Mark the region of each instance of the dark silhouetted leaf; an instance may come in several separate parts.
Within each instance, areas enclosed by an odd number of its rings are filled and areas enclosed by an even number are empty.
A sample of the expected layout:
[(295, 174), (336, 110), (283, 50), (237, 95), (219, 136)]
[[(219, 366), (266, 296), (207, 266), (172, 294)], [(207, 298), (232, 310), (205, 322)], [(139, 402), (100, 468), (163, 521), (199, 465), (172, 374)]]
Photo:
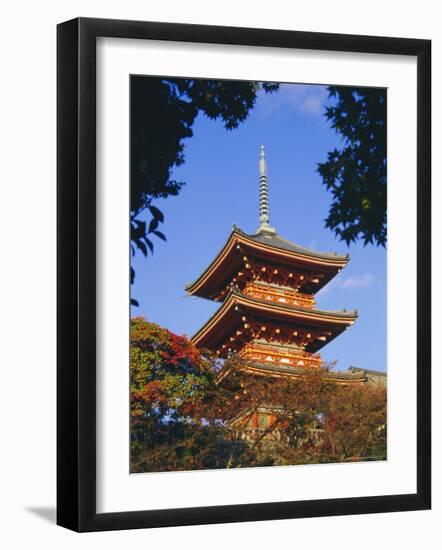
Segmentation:
[(153, 217), (149, 224), (149, 227), (148, 232), (150, 233), (155, 232), (155, 231), (157, 228), (159, 223), (158, 219), (154, 218)]
[(152, 241), (146, 237), (144, 239), (152, 254), (153, 254), (154, 249)]
[(148, 253), (146, 245), (142, 240), (137, 240), (136, 243), (137, 246), (141, 251), (146, 258)]
[(156, 236), (164, 241), (168, 241), (167, 240), (164, 234), (161, 232), (157, 230), (153, 232)]
[(164, 222), (164, 216), (162, 212), (156, 207), (152, 205), (151, 205), (148, 207), (153, 217), (160, 222)]

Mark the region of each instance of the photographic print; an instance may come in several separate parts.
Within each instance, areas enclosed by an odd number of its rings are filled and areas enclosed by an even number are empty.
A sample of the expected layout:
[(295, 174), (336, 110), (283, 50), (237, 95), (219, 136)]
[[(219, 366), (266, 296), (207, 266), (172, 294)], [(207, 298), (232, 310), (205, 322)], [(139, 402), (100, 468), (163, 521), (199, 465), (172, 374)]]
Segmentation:
[(431, 61), (431, 40), (337, 34), (331, 25), (329, 33), (136, 21), (78, 18), (57, 25), (57, 524), (79, 532), (425, 510), (431, 507)]
[(130, 472), (139, 473), (378, 461), (387, 460), (387, 361), (386, 357), (387, 167), (386, 129), (387, 89), (322, 84), (237, 81), (134, 75), (130, 77), (130, 142), (131, 308), (130, 331)]

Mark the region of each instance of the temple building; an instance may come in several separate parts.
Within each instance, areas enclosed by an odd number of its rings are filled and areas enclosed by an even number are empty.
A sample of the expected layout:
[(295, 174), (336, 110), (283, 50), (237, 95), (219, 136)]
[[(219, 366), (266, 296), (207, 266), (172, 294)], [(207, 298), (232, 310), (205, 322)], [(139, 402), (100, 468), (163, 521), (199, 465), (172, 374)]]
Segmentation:
[[(356, 322), (357, 311), (328, 311), (316, 308), (315, 294), (333, 279), (349, 262), (349, 256), (332, 253), (321, 253), (300, 246), (283, 238), (270, 226), (267, 173), (264, 145), (262, 146), (259, 163), (260, 184), (259, 203), (259, 229), (254, 234), (247, 234), (235, 226), (222, 249), (212, 262), (198, 278), (186, 287), (188, 294), (216, 301), (221, 304), (217, 311), (198, 331), (191, 339), (198, 348), (212, 350), (222, 359), (234, 354), (245, 360), (242, 367), (252, 374), (276, 377), (300, 377), (309, 369), (319, 369), (323, 363), (319, 351), (327, 344)], [(344, 372), (328, 371), (323, 375), (339, 384), (360, 384), (370, 380), (366, 370), (354, 368)], [(220, 371), (219, 382), (229, 375), (229, 367)], [(378, 373), (378, 377), (385, 379), (384, 373)]]

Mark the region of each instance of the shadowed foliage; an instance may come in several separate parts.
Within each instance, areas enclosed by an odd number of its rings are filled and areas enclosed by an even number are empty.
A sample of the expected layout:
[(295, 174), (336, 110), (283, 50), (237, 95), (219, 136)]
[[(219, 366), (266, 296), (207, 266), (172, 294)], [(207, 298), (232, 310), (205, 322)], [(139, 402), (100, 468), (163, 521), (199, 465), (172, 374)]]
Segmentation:
[(332, 200), (325, 226), (333, 230), (337, 236), (348, 244), (361, 239), (365, 245), (369, 243), (385, 246), (387, 237), (387, 166), (386, 151), (387, 147), (386, 116), (387, 95), (385, 89), (340, 87), (330, 86), (328, 90), (331, 104), (326, 108), (326, 116), (332, 127), (342, 136), (342, 147), (329, 152), (327, 161), (318, 165), (318, 172), (322, 176), (323, 182), (332, 195)]
[[(159, 228), (164, 222), (164, 216), (160, 209), (154, 204), (155, 200), (178, 195), (185, 182), (173, 179), (172, 170), (184, 163), (184, 140), (193, 137), (193, 125), (200, 112), (212, 120), (221, 120), (227, 130), (232, 130), (245, 120), (255, 104), (258, 91), (262, 89), (268, 93), (278, 89), (276, 84), (241, 81), (231, 81), (134, 76), (131, 80), (131, 112), (130, 121), (131, 149), (130, 153), (131, 179), (131, 252), (133, 256), (138, 248), (146, 257), (154, 248), (153, 236), (166, 241), (166, 236)], [(131, 267), (131, 282), (134, 282), (135, 272)], [(147, 220), (141, 215), (147, 211), (149, 215)], [(132, 300), (133, 305), (138, 305), (137, 300)]]
[[(382, 460), (386, 458), (386, 388), (369, 385), (345, 386), (330, 382), (326, 377), (327, 369), (307, 369), (301, 378), (272, 378), (247, 374), (244, 361), (234, 357), (222, 363), (210, 354), (201, 354), (187, 338), (175, 334), (141, 318), (134, 318), (131, 324), (131, 472), (167, 471), (352, 461), (361, 460)], [(261, 407), (266, 407), (274, 413), (275, 423), (257, 432), (250, 438), (245, 438), (247, 418)], [(231, 373), (220, 382), (219, 374), (228, 368)]]

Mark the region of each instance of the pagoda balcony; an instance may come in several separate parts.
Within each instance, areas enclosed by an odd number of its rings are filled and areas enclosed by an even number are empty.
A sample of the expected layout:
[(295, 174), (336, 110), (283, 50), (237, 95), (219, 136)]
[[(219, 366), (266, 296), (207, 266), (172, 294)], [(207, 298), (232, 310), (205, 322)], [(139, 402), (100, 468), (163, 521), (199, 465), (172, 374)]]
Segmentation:
[(254, 282), (246, 285), (242, 291), (246, 295), (256, 298), (284, 304), (312, 309), (315, 305), (315, 301), (313, 295), (305, 294), (291, 289), (287, 289), (282, 287), (278, 288), (269, 285), (265, 285)]
[(255, 344), (252, 342), (244, 346), (238, 353), (239, 357), (249, 361), (254, 361), (264, 363), (276, 364), (301, 368), (312, 367), (317, 368), (322, 366), (322, 357), (318, 354), (312, 354), (299, 349), (293, 349), (271, 346), (264, 346)]

